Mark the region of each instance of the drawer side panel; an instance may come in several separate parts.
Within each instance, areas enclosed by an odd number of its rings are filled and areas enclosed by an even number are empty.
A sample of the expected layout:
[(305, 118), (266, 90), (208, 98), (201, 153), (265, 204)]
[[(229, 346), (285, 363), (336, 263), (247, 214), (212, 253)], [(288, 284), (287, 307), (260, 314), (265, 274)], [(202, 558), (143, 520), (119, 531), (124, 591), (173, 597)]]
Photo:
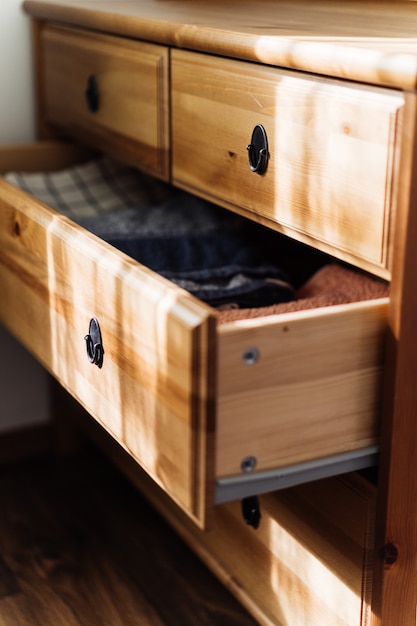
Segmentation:
[[(219, 344), (217, 456), (216, 477), (242, 474), (241, 463), (246, 456), (256, 457), (256, 470), (269, 470), (373, 445), (379, 440), (379, 414), (386, 331), (387, 299), (367, 302), (306, 311), (300, 314), (283, 315), (256, 323), (220, 326)], [(247, 350), (258, 352), (257, 360), (247, 362), (244, 356)]]

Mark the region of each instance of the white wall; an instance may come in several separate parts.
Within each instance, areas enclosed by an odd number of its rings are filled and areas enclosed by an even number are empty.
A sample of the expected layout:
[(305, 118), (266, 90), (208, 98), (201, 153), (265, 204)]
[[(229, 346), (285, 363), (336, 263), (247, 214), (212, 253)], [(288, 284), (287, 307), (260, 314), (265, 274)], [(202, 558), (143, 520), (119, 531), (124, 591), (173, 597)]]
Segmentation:
[[(21, 8), (21, 0), (0, 0), (0, 144), (21, 143), (33, 140), (35, 135), (30, 30), (29, 20)], [(46, 421), (48, 417), (47, 404), (47, 375), (41, 367), (4, 329), (0, 328), (0, 431)]]
[(31, 58), (30, 25), (28, 17), (24, 14), (21, 8), (21, 0), (0, 0), (0, 143), (11, 143), (28, 141), (34, 139), (34, 122), (32, 65)]

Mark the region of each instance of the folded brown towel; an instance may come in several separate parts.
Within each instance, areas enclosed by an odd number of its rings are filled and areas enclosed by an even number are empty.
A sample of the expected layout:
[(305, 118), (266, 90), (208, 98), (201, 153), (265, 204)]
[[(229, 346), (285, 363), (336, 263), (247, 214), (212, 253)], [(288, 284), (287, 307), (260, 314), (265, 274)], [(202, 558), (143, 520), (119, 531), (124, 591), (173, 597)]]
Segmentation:
[(218, 312), (218, 320), (221, 324), (244, 319), (248, 319), (297, 311), (380, 298), (388, 296), (389, 292), (389, 286), (386, 282), (369, 276), (358, 271), (352, 270), (337, 264), (333, 263), (321, 268), (303, 285), (296, 291), (295, 300), (265, 307), (246, 309), (231, 309)]

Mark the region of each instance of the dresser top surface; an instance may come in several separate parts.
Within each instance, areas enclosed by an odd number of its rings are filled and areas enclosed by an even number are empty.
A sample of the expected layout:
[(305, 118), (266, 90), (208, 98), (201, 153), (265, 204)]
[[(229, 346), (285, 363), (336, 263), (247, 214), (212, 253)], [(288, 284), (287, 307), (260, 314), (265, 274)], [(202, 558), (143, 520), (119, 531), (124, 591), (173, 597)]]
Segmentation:
[(417, 88), (417, 2), (378, 2), (347, 0), (323, 0), (316, 2), (308, 0), (76, 0), (25, 0), (24, 9), (33, 17), (47, 19), (168, 45), (343, 78), (409, 89)]

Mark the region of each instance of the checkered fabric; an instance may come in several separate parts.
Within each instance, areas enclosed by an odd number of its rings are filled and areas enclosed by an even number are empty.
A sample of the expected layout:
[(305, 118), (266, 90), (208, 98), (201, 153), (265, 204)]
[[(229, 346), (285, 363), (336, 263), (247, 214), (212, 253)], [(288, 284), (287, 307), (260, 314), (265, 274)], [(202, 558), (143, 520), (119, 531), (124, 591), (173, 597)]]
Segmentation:
[(103, 214), (107, 214), (130, 207), (151, 207), (167, 198), (170, 193), (169, 185), (145, 175), (110, 158), (104, 157), (87, 163), (69, 168), (58, 172), (46, 173), (35, 173), (9, 172), (3, 177), (9, 182), (21, 188), (51, 207), (75, 221), (81, 218), (96, 217)]

